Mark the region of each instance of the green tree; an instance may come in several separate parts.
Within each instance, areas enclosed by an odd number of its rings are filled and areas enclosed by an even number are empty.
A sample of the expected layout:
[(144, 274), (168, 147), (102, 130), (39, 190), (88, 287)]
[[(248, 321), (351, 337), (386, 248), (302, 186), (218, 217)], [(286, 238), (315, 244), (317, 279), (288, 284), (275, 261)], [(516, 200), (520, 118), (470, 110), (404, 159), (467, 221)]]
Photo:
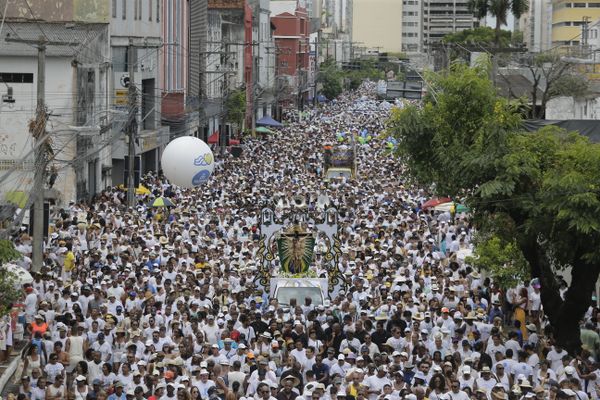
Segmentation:
[(322, 93), (329, 99), (333, 99), (340, 95), (343, 90), (342, 83), (343, 75), (337, 66), (335, 60), (329, 58), (320, 65), (317, 81), (322, 84)]
[[(472, 29), (468, 29), (445, 35), (442, 39), (443, 43), (450, 44), (452, 43), (466, 45), (480, 45), (484, 47), (488, 47), (494, 45), (496, 42), (496, 31), (492, 28), (483, 26), (485, 27), (479, 27)], [(500, 30), (500, 46), (507, 47), (511, 44), (513, 33), (507, 30)]]
[(21, 297), (21, 288), (17, 280), (17, 277), (12, 273), (7, 271), (3, 266), (8, 263), (21, 258), (21, 254), (15, 249), (13, 244), (10, 240), (0, 239), (0, 263), (2, 266), (0, 266), (0, 318), (10, 312), (13, 304)]
[(501, 44), (501, 26), (506, 25), (509, 13), (512, 13), (516, 19), (519, 19), (529, 8), (528, 0), (469, 0), (469, 7), (471, 11), (479, 19), (485, 18), (488, 14), (496, 18), (495, 35), (495, 39), (494, 43), (498, 48)]
[[(552, 327), (555, 340), (574, 355), (581, 346), (579, 323), (591, 303), (591, 295), (600, 272), (600, 145), (590, 143), (586, 137), (549, 126), (531, 134), (521, 130), (521, 116), (518, 105), (498, 96), (489, 76), (489, 63), (483, 63), (473, 68), (457, 63), (449, 71), (429, 75), (430, 89), (422, 107), (409, 106), (401, 110), (394, 110), (388, 122), (388, 131), (398, 139), (397, 153), (405, 162), (410, 175), (421, 184), (434, 184), (438, 194), (464, 198), (473, 212), (475, 221), (482, 238), (479, 266), (493, 269), (502, 264), (519, 265), (521, 255), (527, 262), (527, 273), (541, 281), (541, 300)], [(572, 281), (563, 301), (560, 295), (554, 269), (571, 268)], [(502, 252), (505, 259), (497, 257)]]
[(239, 89), (233, 91), (229, 93), (225, 102), (226, 116), (226, 121), (230, 123), (235, 124), (239, 127), (241, 127), (243, 123), (245, 114), (246, 106), (246, 93), (244, 89)]

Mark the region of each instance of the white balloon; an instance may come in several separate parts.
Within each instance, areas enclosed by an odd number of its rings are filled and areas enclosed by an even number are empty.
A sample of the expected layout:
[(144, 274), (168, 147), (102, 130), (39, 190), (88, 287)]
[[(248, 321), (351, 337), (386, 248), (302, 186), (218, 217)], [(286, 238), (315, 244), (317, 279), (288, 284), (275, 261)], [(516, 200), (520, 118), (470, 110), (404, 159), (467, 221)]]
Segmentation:
[(214, 156), (209, 146), (201, 140), (192, 136), (184, 136), (175, 139), (169, 143), (163, 152), (161, 159), (161, 163), (164, 174), (171, 183), (181, 187), (188, 188), (196, 187), (206, 182), (211, 175), (214, 169)]

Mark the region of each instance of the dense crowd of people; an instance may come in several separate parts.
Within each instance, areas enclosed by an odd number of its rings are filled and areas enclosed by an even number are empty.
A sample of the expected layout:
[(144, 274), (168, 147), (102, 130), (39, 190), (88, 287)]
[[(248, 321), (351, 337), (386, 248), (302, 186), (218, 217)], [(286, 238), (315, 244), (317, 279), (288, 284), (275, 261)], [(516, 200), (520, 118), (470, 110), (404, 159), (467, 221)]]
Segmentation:
[[(468, 215), (421, 209), (431, 196), (428, 190), (411, 185), (383, 132), (391, 104), (375, 100), (373, 84), (366, 84), (358, 90), (292, 118), (276, 134), (244, 140), (242, 156), (224, 155), (208, 183), (194, 190), (173, 187), (159, 174), (147, 174), (143, 183), (152, 194), (139, 196), (136, 208), (126, 207), (126, 193), (116, 188), (108, 189), (88, 204), (72, 203), (57, 211), (45, 250), (45, 266), (24, 289), (23, 323), (27, 343), (15, 376), (19, 399), (137, 399), (391, 400), (548, 399), (595, 399), (600, 397), (596, 312), (590, 312), (582, 334), (585, 350), (581, 357), (573, 358), (547, 336), (537, 281), (506, 290), (465, 263), (465, 255), (471, 254), (474, 231)], [(319, 305), (315, 299), (297, 299), (281, 305), (256, 285), (260, 211), (266, 205), (281, 206), (273, 199), (288, 199), (302, 195), (311, 211), (324, 196), (339, 210), (341, 253), (339, 266), (349, 284), (342, 292)], [(357, 144), (357, 178), (324, 182), (323, 144), (350, 140), (366, 129), (369, 138)], [(25, 233), (15, 238), (15, 247), (25, 256), (23, 266), (30, 268), (31, 239)], [(176, 205), (172, 209), (147, 206), (154, 196), (168, 196)], [(322, 243), (317, 243), (313, 268), (319, 270), (324, 262)], [(272, 268), (276, 275), (279, 264), (273, 259)]]

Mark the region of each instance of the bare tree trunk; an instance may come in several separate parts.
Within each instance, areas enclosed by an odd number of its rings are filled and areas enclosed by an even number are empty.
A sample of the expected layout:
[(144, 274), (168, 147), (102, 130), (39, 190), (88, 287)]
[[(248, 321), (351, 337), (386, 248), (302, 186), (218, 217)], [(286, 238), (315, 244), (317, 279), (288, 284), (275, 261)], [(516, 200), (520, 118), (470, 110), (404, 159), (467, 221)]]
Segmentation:
[(560, 296), (559, 287), (555, 278), (555, 274), (543, 244), (539, 244), (532, 236), (520, 242), (521, 249), (531, 268), (533, 277), (539, 278), (541, 285), (541, 300), (544, 308), (544, 312), (548, 317), (554, 340), (564, 348), (572, 355), (578, 355), (581, 349), (580, 323), (591, 303), (591, 296), (600, 272), (600, 268), (581, 259), (572, 267), (571, 274), (572, 278), (570, 286), (565, 295), (564, 301)]

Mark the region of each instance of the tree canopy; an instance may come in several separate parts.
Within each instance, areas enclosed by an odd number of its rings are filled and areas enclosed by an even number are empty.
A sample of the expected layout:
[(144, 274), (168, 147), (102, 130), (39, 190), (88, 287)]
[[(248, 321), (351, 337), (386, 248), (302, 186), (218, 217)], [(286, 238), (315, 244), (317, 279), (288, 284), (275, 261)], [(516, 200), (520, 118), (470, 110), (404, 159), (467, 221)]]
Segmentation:
[[(21, 288), (17, 281), (16, 277), (13, 273), (9, 272), (4, 268), (0, 267), (0, 317), (6, 315), (11, 311), (13, 303), (15, 303), (21, 296)], [(21, 254), (15, 249), (13, 244), (10, 240), (0, 239), (0, 263), (3, 267), (7, 263), (22, 258)]]
[(529, 0), (469, 0), (469, 8), (479, 20), (480, 19), (485, 18), (488, 14), (496, 18), (495, 35), (495, 43), (498, 47), (501, 43), (501, 25), (507, 25), (509, 13), (513, 14), (516, 19), (519, 19), (529, 8)]
[[(490, 268), (503, 264), (515, 266), (523, 260), (527, 274), (540, 279), (542, 303), (553, 328), (555, 340), (573, 353), (580, 348), (579, 321), (591, 303), (591, 295), (600, 270), (600, 145), (591, 143), (586, 137), (550, 126), (532, 134), (521, 129), (520, 106), (498, 95), (489, 77), (489, 63), (484, 62), (472, 68), (456, 63), (448, 71), (428, 76), (430, 89), (422, 106), (411, 105), (401, 110), (394, 110), (388, 124), (388, 131), (398, 139), (397, 155), (403, 158), (411, 176), (422, 184), (433, 185), (438, 194), (464, 199), (473, 212), (480, 238), (479, 267)], [(563, 300), (560, 295), (554, 269), (571, 268), (572, 283)], [(498, 258), (500, 252), (506, 259)]]
[[(443, 42), (448, 44), (453, 43), (467, 45), (480, 45), (486, 47), (494, 45), (496, 41), (496, 33), (494, 29), (489, 27), (479, 27), (472, 29), (468, 29), (445, 35), (442, 39)], [(503, 47), (508, 47), (512, 41), (513, 35), (512, 31), (502, 30), (500, 32), (500, 45)]]

